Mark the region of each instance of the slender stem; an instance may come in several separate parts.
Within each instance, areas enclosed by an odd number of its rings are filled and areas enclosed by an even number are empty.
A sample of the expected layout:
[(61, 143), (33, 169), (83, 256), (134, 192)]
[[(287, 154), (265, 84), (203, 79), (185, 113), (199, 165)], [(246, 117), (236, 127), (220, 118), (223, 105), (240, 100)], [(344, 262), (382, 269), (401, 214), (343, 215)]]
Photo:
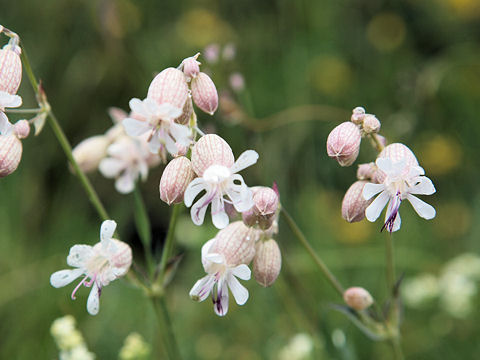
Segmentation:
[(386, 259), (386, 276), (388, 291), (389, 296), (393, 294), (396, 278), (395, 271), (394, 254), (393, 241), (393, 235), (389, 234), (386, 241), (386, 253), (385, 251)]
[(180, 354), (179, 348), (174, 333), (172, 324), (168, 310), (166, 305), (164, 295), (158, 296), (152, 296), (152, 301), (156, 316), (159, 323), (160, 329), (163, 333), (159, 335), (170, 360), (178, 360), (182, 358)]
[(370, 134), (372, 141), (373, 141), (378, 152), (380, 152), (384, 149), (384, 145), (381, 142), (377, 134), (375, 133), (371, 133), (373, 134)]
[(321, 271), (328, 281), (341, 297), (343, 297), (344, 289), (340, 283), (322, 260), (316, 253), (315, 251), (309, 243), (306, 238), (293, 219), (282, 206), (281, 212), (291, 230), (310, 255)]
[(135, 209), (134, 216), (138, 234), (142, 242), (144, 248), (145, 260), (147, 264), (148, 272), (152, 277), (155, 265), (152, 253), (151, 242), (151, 226), (144, 200), (140, 190), (136, 185), (134, 191), (135, 205)]
[(36, 108), (34, 109), (5, 109), (5, 112), (8, 113), (29, 114), (34, 113), (38, 113), (42, 111), (44, 109), (40, 108)]
[(399, 336), (395, 336), (390, 339), (390, 343), (393, 349), (394, 357), (395, 360), (403, 360), (404, 358), (403, 352), (400, 343)]
[(171, 216), (168, 230), (164, 245), (161, 259), (159, 267), (160, 274), (160, 278), (163, 282), (163, 280), (167, 266), (168, 259), (171, 255), (173, 248), (177, 221), (182, 208), (182, 204), (174, 204), (173, 209), (172, 216)]
[(80, 181), (93, 205), (102, 219), (107, 220), (110, 218), (97, 194), (89, 180), (76, 161), (73, 156), (71, 146), (48, 102), (45, 94), (39, 86), (39, 84), (33, 72), (24, 47), (23, 46), (21, 55), (25, 70), (39, 102), (39, 105), (46, 111), (48, 115), (47, 119), (55, 135)]

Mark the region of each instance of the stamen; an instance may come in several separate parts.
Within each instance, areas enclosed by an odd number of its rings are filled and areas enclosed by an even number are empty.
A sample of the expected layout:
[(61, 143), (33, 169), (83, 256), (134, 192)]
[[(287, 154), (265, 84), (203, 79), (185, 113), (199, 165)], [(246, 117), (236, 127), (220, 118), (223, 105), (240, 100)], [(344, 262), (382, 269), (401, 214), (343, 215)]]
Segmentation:
[(75, 295), (76, 291), (80, 288), (82, 284), (84, 284), (86, 280), (88, 277), (88, 276), (87, 274), (77, 286), (76, 286), (71, 295), (71, 299), (74, 300), (76, 299)]

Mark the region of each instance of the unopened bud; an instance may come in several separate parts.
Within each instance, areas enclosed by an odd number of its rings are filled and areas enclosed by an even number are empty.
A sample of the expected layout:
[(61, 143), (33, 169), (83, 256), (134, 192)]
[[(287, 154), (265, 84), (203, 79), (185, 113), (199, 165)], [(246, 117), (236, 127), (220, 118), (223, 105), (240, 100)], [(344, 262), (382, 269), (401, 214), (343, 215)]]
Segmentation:
[(185, 75), (189, 80), (195, 78), (198, 74), (200, 71), (199, 66), (201, 63), (197, 61), (198, 57), (199, 57), (200, 53), (197, 53), (197, 54), (191, 57), (187, 58), (182, 61), (183, 69), (183, 71)]
[(281, 269), (281, 253), (276, 241), (272, 239), (264, 241), (259, 241), (256, 246), (256, 252), (253, 264), (253, 271), (256, 281), (261, 285), (265, 287), (271, 286), (277, 278)]
[(0, 51), (0, 91), (2, 91), (12, 95), (16, 94), (21, 82), (22, 76), (22, 65), (20, 57), (21, 50), (19, 46), (6, 45)]
[(357, 179), (360, 180), (371, 180), (374, 174), (377, 169), (376, 165), (372, 162), (368, 163), (366, 163), (358, 165), (357, 174)]
[(28, 121), (26, 120), (18, 120), (14, 125), (14, 134), (20, 139), (22, 139), (27, 138), (30, 132), (30, 126)]
[(165, 202), (169, 205), (173, 203), (182, 203), (186, 188), (195, 176), (189, 159), (183, 156), (180, 156), (170, 161), (165, 168), (161, 178), (159, 187), (161, 200)]
[(253, 189), (253, 198), (254, 206), (249, 210), (242, 213), (242, 217), (245, 224), (249, 226), (253, 226), (257, 225), (260, 229), (265, 230), (269, 229), (272, 225), (275, 218), (279, 203), (278, 195), (273, 189), (266, 187), (260, 187)]
[(357, 181), (353, 183), (347, 191), (343, 199), (342, 204), (342, 216), (346, 221), (350, 222), (357, 222), (362, 220), (365, 216), (365, 211), (372, 201), (372, 199), (368, 200), (365, 200), (362, 195), (363, 189), (367, 181)]
[(5, 177), (9, 175), (14, 172), (17, 168), (21, 159), (22, 153), (22, 145), (20, 140), (14, 134), (10, 134), (12, 135), (4, 136), (0, 135), (0, 178)]
[(255, 255), (255, 242), (257, 230), (245, 226), (242, 221), (237, 221), (232, 223), (231, 223), (226, 227), (218, 232), (215, 238), (215, 241), (210, 250), (210, 253), (219, 253), (224, 255), (226, 262), (229, 266), (236, 266), (242, 264), (248, 265), (252, 260)]
[(174, 68), (167, 68), (161, 72), (154, 78), (149, 87), (147, 97), (155, 100), (158, 104), (168, 103), (182, 110), (188, 97), (188, 87), (185, 76), (182, 71)]
[(352, 112), (351, 121), (355, 124), (360, 125), (364, 121), (365, 115), (365, 109), (362, 107), (355, 107)]
[(206, 73), (200, 72), (191, 82), (191, 86), (192, 96), (195, 103), (201, 110), (211, 115), (217, 110), (218, 104), (218, 94), (215, 85), (211, 79)]
[(369, 307), (373, 304), (373, 299), (369, 292), (363, 288), (359, 287), (351, 287), (344, 292), (343, 297), (346, 304), (352, 308), (358, 311), (364, 310)]
[(363, 122), (363, 129), (366, 134), (377, 133), (380, 129), (381, 125), (379, 120), (377, 119), (375, 115), (369, 114), (367, 114), (364, 119)]
[(192, 166), (195, 172), (198, 176), (202, 176), (205, 170), (212, 165), (220, 165), (229, 168), (233, 166), (234, 162), (234, 156), (231, 148), (226, 141), (216, 134), (209, 134), (200, 138), (197, 143), (193, 146), (191, 160), (192, 158)]
[(107, 153), (107, 149), (110, 143), (108, 136), (98, 135), (86, 139), (81, 142), (73, 149), (72, 153), (74, 158), (78, 164), (81, 169), (85, 172), (89, 172), (93, 171), (97, 169), (102, 159), (106, 157)]
[(344, 122), (333, 129), (327, 139), (327, 150), (328, 156), (334, 159), (342, 166), (350, 166), (356, 159), (359, 152), (361, 140), (361, 133), (358, 126), (351, 122)]

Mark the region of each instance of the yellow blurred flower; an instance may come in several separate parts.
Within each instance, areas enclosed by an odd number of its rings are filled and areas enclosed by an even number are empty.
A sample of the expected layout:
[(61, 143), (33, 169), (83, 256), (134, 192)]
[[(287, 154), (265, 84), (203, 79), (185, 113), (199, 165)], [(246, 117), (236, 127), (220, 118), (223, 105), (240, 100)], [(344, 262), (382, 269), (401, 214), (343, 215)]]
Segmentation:
[(406, 32), (406, 28), (404, 20), (401, 17), (394, 13), (384, 12), (386, 13), (380, 13), (374, 16), (367, 26), (367, 39), (376, 49), (382, 52), (389, 52), (394, 50), (402, 44), (405, 38)]
[(459, 201), (455, 201), (447, 203), (441, 203), (437, 205), (437, 217), (434, 229), (437, 235), (443, 238), (457, 238), (462, 236), (470, 229), (472, 222), (472, 215), (471, 217), (472, 210), (465, 204)]
[(353, 76), (350, 66), (342, 59), (334, 55), (325, 55), (314, 58), (311, 62), (308, 69), (308, 76), (311, 80), (313, 86), (319, 91), (328, 95), (340, 95), (351, 85)]
[(443, 2), (458, 16), (465, 19), (471, 19), (476, 18), (480, 16), (480, 0), (438, 0)]
[(460, 164), (462, 156), (462, 151), (460, 146), (455, 139), (439, 134), (429, 136), (429, 140), (423, 143), (420, 147), (420, 151), (417, 151), (420, 155), (419, 159), (421, 166), (425, 168), (427, 172), (433, 176), (443, 175), (453, 170)]

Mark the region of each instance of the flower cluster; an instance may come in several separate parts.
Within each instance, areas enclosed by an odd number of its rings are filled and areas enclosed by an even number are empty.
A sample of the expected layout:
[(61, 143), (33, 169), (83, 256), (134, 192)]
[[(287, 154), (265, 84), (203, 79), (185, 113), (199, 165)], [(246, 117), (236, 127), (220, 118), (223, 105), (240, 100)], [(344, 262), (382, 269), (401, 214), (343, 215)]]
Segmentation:
[(91, 360), (95, 359), (95, 354), (89, 352), (84, 339), (80, 331), (76, 327), (76, 322), (74, 316), (69, 315), (56, 319), (52, 324), (50, 330), (59, 350), (59, 360)]
[(364, 108), (358, 107), (353, 110), (351, 121), (340, 124), (329, 135), (327, 141), (327, 152), (330, 157), (335, 159), (342, 166), (351, 166), (358, 156), (362, 137), (369, 136), (380, 151), (375, 162), (360, 164), (357, 173), (358, 180), (347, 190), (342, 203), (342, 216), (349, 222), (361, 221), (365, 217), (372, 222), (376, 221), (383, 209), (387, 206), (383, 228), (392, 233), (400, 228), (401, 220), (399, 213), (400, 204), (404, 200), (408, 200), (419, 216), (425, 219), (433, 219), (436, 214), (435, 209), (430, 205), (419, 199), (416, 195), (431, 195), (436, 191), (432, 181), (426, 176), (415, 155), (407, 146), (397, 143), (386, 145), (386, 139), (377, 134), (380, 128), (380, 122), (374, 115), (365, 113)]

